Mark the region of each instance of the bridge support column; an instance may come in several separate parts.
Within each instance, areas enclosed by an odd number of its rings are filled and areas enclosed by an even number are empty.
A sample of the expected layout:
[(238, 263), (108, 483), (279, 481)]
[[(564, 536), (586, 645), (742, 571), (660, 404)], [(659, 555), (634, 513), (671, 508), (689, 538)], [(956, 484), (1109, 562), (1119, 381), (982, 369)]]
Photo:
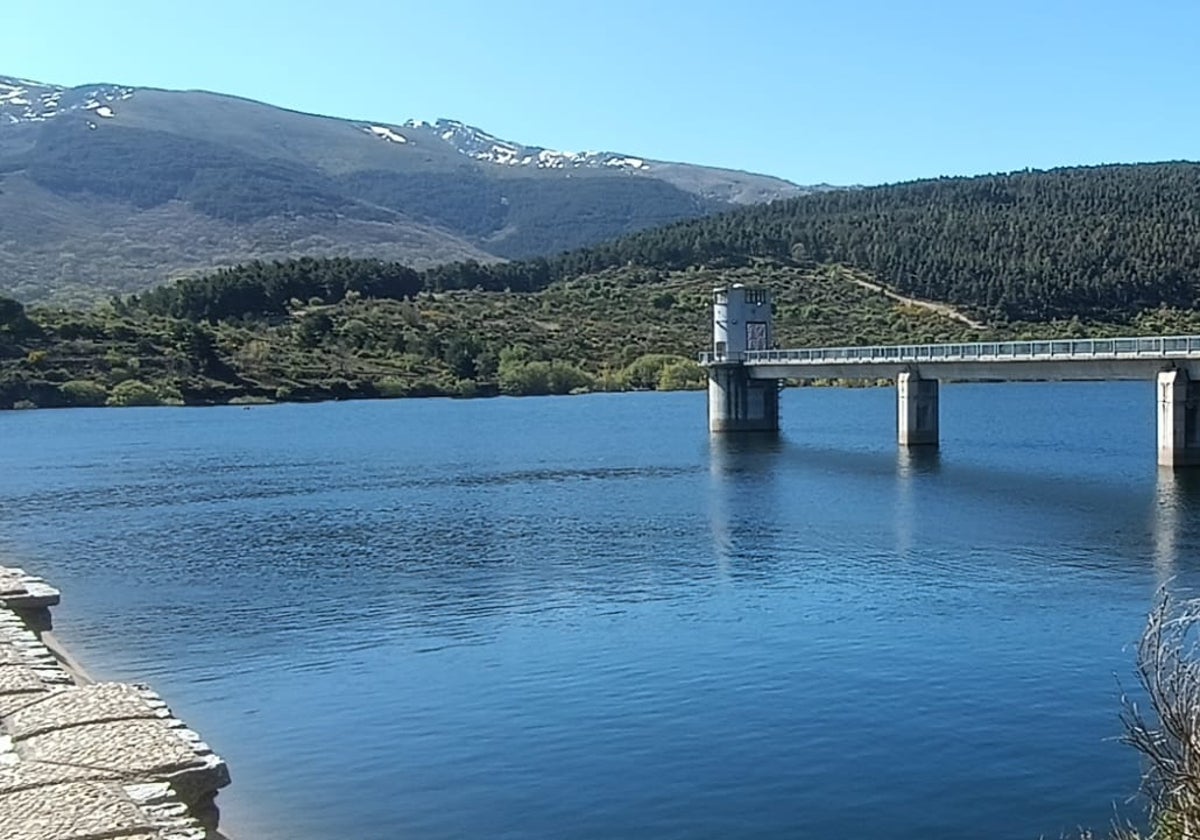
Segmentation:
[(1171, 467), (1192, 466), (1200, 465), (1200, 382), (1190, 381), (1186, 370), (1160, 371), (1157, 378), (1157, 393), (1158, 411), (1157, 415), (1158, 465)]
[(903, 372), (897, 376), (898, 417), (898, 443), (902, 446), (937, 446), (939, 439), (939, 381), (935, 379), (921, 379), (917, 373)]
[(774, 432), (779, 430), (779, 381), (775, 379), (755, 379), (750, 377), (746, 368), (739, 364), (709, 366), (708, 403), (708, 420), (710, 432), (720, 433), (733, 432)]

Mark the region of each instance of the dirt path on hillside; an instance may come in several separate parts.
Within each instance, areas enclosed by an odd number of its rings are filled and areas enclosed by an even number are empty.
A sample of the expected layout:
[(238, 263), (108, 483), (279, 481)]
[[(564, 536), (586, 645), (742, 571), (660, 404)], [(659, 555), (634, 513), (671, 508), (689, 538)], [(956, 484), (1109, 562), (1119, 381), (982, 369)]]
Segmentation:
[(932, 302), (905, 296), (891, 290), (880, 284), (860, 278), (847, 275), (849, 281), (863, 288), (878, 292), (900, 303), (930, 310), (962, 323), (976, 330), (983, 330), (987, 328), (985, 324), (970, 317), (947, 304)]

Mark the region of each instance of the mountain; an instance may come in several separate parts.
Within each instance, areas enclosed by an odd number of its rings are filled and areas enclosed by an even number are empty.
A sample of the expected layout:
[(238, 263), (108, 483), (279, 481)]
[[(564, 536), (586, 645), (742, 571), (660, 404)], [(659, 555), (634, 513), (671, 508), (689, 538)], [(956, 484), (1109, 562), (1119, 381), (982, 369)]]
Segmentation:
[(654, 160), (612, 152), (561, 152), (504, 140), (451, 119), (393, 124), (304, 114), (230, 96), (100, 84), (69, 88), (0, 76), (0, 292), (29, 301), (77, 302), (150, 286), (174, 276), (252, 260), (305, 256), (367, 256), (425, 266), (464, 258), (484, 262), (556, 253), (678, 220), (711, 214), (738, 205), (799, 195), (811, 190), (765, 175)]

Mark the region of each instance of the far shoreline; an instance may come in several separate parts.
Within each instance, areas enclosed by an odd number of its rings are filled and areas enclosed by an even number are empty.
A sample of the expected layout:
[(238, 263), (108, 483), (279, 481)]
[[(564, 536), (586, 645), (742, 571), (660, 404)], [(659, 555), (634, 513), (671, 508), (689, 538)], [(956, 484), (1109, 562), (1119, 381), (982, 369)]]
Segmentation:
[[(439, 399), (464, 402), (478, 400), (543, 398), (548, 397), (581, 397), (603, 395), (687, 393), (707, 393), (705, 387), (667, 389), (649, 388), (578, 390), (562, 393), (540, 393), (514, 394), (492, 391), (467, 395), (452, 393), (434, 393), (391, 396), (358, 393), (351, 395), (337, 395), (307, 399), (274, 399), (263, 397), (236, 397), (227, 401), (163, 401), (140, 404), (55, 405), (17, 404), (10, 406), (0, 406), (0, 413), (48, 410), (148, 408), (209, 408), (232, 407), (250, 408), (285, 405), (307, 405), (346, 402), (433, 400)], [(786, 386), (787, 390), (814, 388), (865, 389), (892, 386), (891, 381), (853, 380), (815, 380)]]

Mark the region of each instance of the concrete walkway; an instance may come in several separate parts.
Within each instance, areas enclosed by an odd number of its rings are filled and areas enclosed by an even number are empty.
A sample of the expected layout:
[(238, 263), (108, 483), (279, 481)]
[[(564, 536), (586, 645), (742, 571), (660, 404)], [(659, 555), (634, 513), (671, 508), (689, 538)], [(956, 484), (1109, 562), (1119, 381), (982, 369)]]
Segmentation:
[(98, 840), (117, 837), (135, 840), (206, 840), (217, 837), (216, 793), (230, 781), (227, 765), (197, 736), (172, 716), (164, 702), (146, 686), (116, 683), (94, 683), (76, 676), (42, 639), (51, 627), (50, 608), (59, 602), (59, 593), (43, 581), (17, 569), (0, 567), (0, 836), (6, 840)]

